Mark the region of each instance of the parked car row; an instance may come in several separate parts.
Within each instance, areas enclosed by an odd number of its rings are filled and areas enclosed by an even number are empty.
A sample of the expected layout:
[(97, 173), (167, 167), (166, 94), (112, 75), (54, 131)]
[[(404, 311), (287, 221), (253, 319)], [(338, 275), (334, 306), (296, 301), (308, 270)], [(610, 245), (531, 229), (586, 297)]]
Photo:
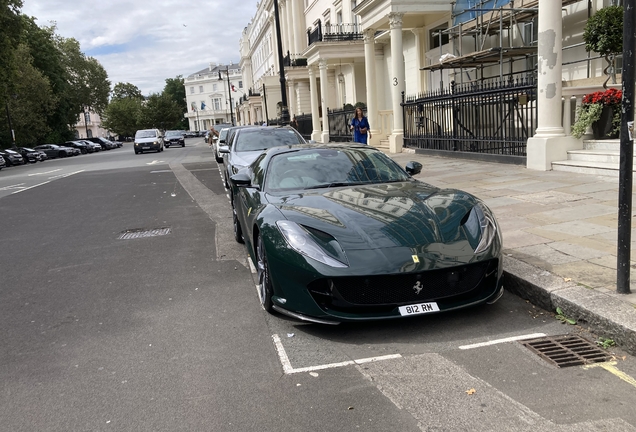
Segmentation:
[(492, 211), (477, 197), (457, 189), (441, 189), (412, 178), (423, 170), (420, 163), (412, 161), (403, 168), (381, 151), (371, 146), (348, 143), (323, 144), (307, 143), (293, 129), (284, 127), (233, 127), (219, 139), (218, 150), (230, 191), (235, 240), (247, 246), (249, 257), (257, 270), (257, 284), (261, 306), (270, 313), (276, 312), (301, 320), (325, 324), (337, 324), (341, 322), (400, 318), (454, 310), (497, 301), (503, 293), (502, 235)]
[(32, 147), (19, 147), (11, 149), (0, 150), (0, 159), (3, 161), (0, 164), (0, 169), (6, 166), (14, 166), (32, 163), (41, 162), (48, 159), (62, 158), (98, 152), (104, 150), (108, 150), (121, 147), (123, 143), (115, 142), (99, 137), (93, 138), (81, 139), (68, 141), (63, 144), (43, 144)]

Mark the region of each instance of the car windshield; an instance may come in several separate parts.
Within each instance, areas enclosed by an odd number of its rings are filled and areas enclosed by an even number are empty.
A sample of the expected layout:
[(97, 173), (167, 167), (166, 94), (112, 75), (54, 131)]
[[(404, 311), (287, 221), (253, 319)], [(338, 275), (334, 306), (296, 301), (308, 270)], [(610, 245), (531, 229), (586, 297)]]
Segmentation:
[(235, 152), (243, 152), (265, 150), (273, 147), (289, 145), (304, 144), (302, 139), (295, 131), (288, 129), (255, 129), (241, 131), (233, 144)]
[(28, 152), (31, 152), (36, 151), (34, 149), (30, 148), (24, 148), (22, 149)]
[(177, 136), (181, 137), (181, 133), (177, 131), (167, 131), (166, 134), (167, 137), (173, 136)]
[(272, 157), (268, 166), (265, 188), (270, 191), (277, 191), (297, 189), (312, 189), (365, 184), (408, 181), (410, 177), (395, 162), (383, 153), (370, 148), (330, 149), (305, 149), (298, 151), (279, 154)]
[(15, 154), (17, 155), (18, 153), (12, 150), (6, 149), (8, 150), (4, 150), (8, 153), (11, 154)]
[(155, 136), (155, 131), (153, 130), (140, 130), (142, 131), (137, 131), (135, 138), (154, 138)]

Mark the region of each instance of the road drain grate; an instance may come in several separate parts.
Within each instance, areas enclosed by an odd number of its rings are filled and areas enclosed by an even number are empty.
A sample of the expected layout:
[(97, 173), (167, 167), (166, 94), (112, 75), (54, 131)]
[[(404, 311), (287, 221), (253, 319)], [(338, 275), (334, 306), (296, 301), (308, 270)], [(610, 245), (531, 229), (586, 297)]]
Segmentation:
[(561, 336), (545, 337), (537, 339), (526, 340), (521, 343), (544, 359), (561, 368), (608, 361), (611, 359), (611, 355), (580, 336), (572, 335), (565, 335)]
[(144, 228), (138, 229), (133, 229), (127, 230), (123, 232), (119, 235), (118, 239), (133, 239), (150, 237), (161, 236), (165, 235), (170, 234), (172, 228), (168, 227), (158, 228), (148, 229)]

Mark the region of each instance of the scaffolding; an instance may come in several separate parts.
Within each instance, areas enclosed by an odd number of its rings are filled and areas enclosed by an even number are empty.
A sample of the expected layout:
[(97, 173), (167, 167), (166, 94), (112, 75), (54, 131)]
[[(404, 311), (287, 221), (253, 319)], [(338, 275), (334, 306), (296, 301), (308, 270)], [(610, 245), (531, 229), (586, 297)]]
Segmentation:
[[(483, 80), (491, 77), (484, 77), (484, 69), (499, 64), (499, 77), (502, 81), (505, 76), (521, 75), (535, 73), (537, 50), (537, 43), (533, 36), (535, 32), (534, 26), (536, 21), (539, 0), (491, 0), (481, 0), (473, 7), (453, 12), (453, 22), (459, 16), (468, 13), (474, 13), (475, 17), (465, 22), (460, 22), (447, 29), (437, 31), (434, 36), (439, 38), (440, 54), (441, 62), (424, 67), (420, 70), (431, 71), (447, 69), (460, 69), (460, 83), (463, 83), (464, 69), (469, 68), (475, 68), (479, 73), (479, 78)], [(442, 44), (443, 35), (448, 35), (457, 54), (444, 56)], [(470, 53), (464, 54), (463, 38), (467, 36), (474, 38), (474, 45)], [(488, 39), (493, 36), (499, 36), (498, 47), (485, 48)], [(524, 70), (514, 71), (514, 63), (517, 59), (526, 61), (526, 66)], [(513, 35), (513, 28), (517, 28), (521, 46), (515, 46), (515, 39)], [(530, 24), (532, 30), (528, 36), (521, 29), (522, 24)], [(561, 0), (564, 7), (583, 0)], [(508, 73), (504, 73), (504, 61), (509, 63)], [(563, 49), (573, 48), (582, 44), (577, 44)], [(587, 62), (591, 59), (588, 55)], [(492, 3), (491, 7), (486, 6)]]

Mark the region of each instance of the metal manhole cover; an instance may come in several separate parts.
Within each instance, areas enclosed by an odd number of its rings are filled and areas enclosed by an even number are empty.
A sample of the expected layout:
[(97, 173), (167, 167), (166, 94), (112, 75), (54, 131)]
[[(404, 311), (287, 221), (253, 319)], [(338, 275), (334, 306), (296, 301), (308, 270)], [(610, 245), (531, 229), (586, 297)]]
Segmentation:
[(522, 344), (541, 357), (560, 368), (595, 363), (603, 362), (611, 360), (611, 355), (580, 336), (572, 335), (564, 335), (562, 336), (544, 337), (536, 339), (524, 340)]
[(126, 230), (119, 235), (118, 239), (133, 239), (149, 237), (161, 236), (165, 235), (170, 234), (172, 228), (168, 227), (162, 227), (160, 228), (146, 229), (146, 228)]

